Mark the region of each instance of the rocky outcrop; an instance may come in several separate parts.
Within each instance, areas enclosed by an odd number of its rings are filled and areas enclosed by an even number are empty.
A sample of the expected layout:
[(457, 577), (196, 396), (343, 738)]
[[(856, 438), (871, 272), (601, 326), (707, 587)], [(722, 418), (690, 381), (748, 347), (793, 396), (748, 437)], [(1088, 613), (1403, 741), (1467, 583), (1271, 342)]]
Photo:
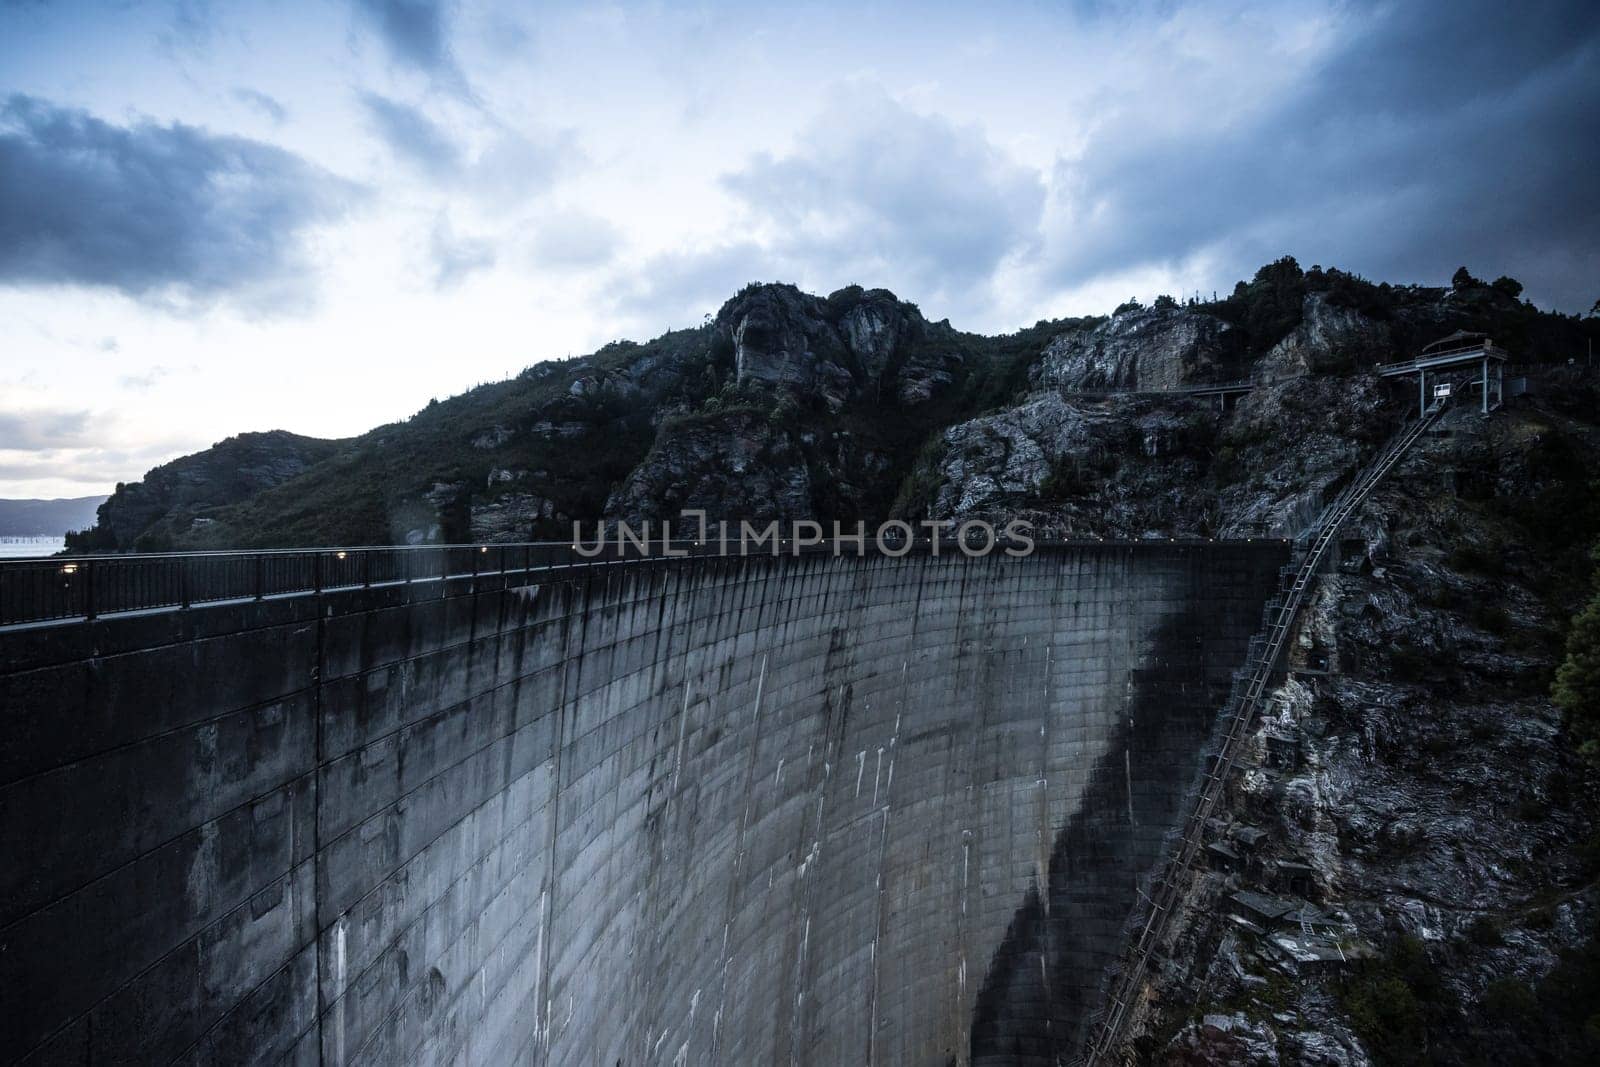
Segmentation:
[(696, 418), (665, 426), (654, 448), (606, 502), (605, 517), (635, 523), (673, 519), (684, 509), (704, 509), (712, 519), (755, 520), (808, 518), (815, 511), (811, 475), (797, 434), (760, 414), (740, 412), (717, 417)]
[(1251, 1065), (1255, 1067), (1277, 1067), (1279, 1061), (1276, 1036), (1266, 1024), (1248, 1019), (1241, 1011), (1229, 1014), (1207, 1014), (1181, 1031), (1167, 1047), (1165, 1063), (1187, 1067), (1210, 1067), (1214, 1065)]
[(715, 320), (719, 338), (731, 348), (738, 382), (757, 382), (804, 396), (819, 396), (833, 412), (858, 398), (909, 405), (924, 403), (963, 372), (965, 361), (957, 347), (925, 344), (931, 332), (955, 338), (947, 324), (929, 325), (914, 307), (903, 303), (887, 290), (849, 287), (824, 299), (803, 293), (791, 285), (753, 285), (725, 304)]
[(825, 302), (790, 287), (771, 285), (747, 290), (724, 307), (718, 317), (718, 327), (731, 341), (738, 382), (753, 381), (821, 397), (831, 410), (838, 410), (853, 396), (862, 371), (824, 315)]
[(1301, 323), (1266, 353), (1256, 364), (1254, 378), (1268, 381), (1299, 375), (1350, 371), (1360, 367), (1367, 367), (1391, 357), (1393, 342), (1388, 324), (1372, 319), (1356, 310), (1333, 304), (1327, 292), (1311, 292), (1304, 297)]
[(1029, 377), (1034, 387), (1056, 387), (1071, 390), (1139, 390), (1156, 391), (1231, 378), (1236, 372), (1243, 352), (1243, 338), (1233, 326), (1211, 315), (1185, 308), (1127, 310), (1092, 328), (1067, 332), (1054, 339), (1046, 348)]
[(475, 498), (470, 505), (470, 532), (473, 543), (511, 543), (535, 540), (538, 524), (542, 521), (566, 522), (567, 517), (552, 500), (535, 493), (513, 489), (482, 498)]
[(1387, 440), (1405, 411), (1379, 378), (1360, 377), (1335, 379), (1297, 378), (1258, 388), (1242, 399), (1219, 434), (1214, 460), (1222, 519), (1219, 530), (1223, 536), (1298, 536), (1338, 492), (1361, 463)]
[(1200, 403), (1161, 404), (1134, 396), (1107, 401), (1076, 400), (1045, 391), (1017, 406), (947, 430), (932, 511), (934, 518), (1005, 517), (1024, 512), (1042, 525), (1079, 534), (1136, 537), (1175, 529), (1194, 534), (1206, 510), (1197, 499), (1216, 426), (1215, 417)]
[(1306, 379), (1260, 387), (1227, 411), (1207, 401), (1134, 395), (1078, 398), (1052, 391), (1035, 393), (1018, 405), (947, 429), (931, 476), (930, 515), (940, 518), (1025, 516), (1045, 527), (1077, 535), (1128, 537), (1161, 536), (1294, 536), (1310, 523), (1355, 469), (1391, 432), (1401, 412), (1377, 379)]

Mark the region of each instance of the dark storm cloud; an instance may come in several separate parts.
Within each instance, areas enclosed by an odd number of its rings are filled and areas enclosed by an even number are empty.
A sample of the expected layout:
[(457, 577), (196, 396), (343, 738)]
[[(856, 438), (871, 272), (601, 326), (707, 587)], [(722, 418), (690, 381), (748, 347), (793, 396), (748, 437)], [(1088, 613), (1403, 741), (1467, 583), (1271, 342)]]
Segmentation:
[(361, 100), (377, 131), (396, 157), (435, 179), (449, 178), (459, 171), (461, 163), (460, 149), (440, 128), (415, 108), (372, 93), (362, 93)]
[(282, 149), (239, 137), (217, 136), (184, 124), (113, 126), (82, 111), (59, 108), (37, 98), (13, 95), (0, 106), (0, 285), (77, 284), (115, 289), (133, 297), (205, 299), (251, 291), (251, 301), (264, 309), (305, 297), (305, 283), (298, 241), (304, 228), (341, 215), (353, 197), (355, 188)]
[(1116, 128), (1089, 145), (1080, 162), (1059, 167), (1055, 187), (1069, 218), (1055, 231), (1057, 279), (1073, 285), (1118, 270), (1204, 254), (1238, 275), (1284, 251), (1393, 280), (1441, 281), (1461, 262), (1488, 276), (1505, 272), (1521, 278), (1533, 299), (1570, 310), (1587, 308), (1600, 281), (1600, 214), (1595, 195), (1600, 143), (1594, 132), (1600, 89), (1600, 6), (1588, 1), (1531, 8), (1480, 2), (1363, 6), (1348, 10), (1350, 32), (1340, 48), (1283, 100), (1241, 123), (1177, 138), (1141, 139), (1138, 129)]

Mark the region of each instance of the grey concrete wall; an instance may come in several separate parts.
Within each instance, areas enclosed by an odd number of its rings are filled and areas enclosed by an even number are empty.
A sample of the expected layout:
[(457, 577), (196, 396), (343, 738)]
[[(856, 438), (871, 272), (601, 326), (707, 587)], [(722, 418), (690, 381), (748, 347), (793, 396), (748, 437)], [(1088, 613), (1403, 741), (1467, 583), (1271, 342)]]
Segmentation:
[(576, 1064), (1005, 1061), (1063, 1046), (1098, 985), (1144, 872), (1174, 820), (1212, 720), (1286, 554), (1280, 545), (1087, 546), (1002, 558), (707, 560), (565, 572), (523, 589), (432, 583), (130, 617), (0, 634), (0, 998), (0, 1060), (34, 1063), (203, 1062)]

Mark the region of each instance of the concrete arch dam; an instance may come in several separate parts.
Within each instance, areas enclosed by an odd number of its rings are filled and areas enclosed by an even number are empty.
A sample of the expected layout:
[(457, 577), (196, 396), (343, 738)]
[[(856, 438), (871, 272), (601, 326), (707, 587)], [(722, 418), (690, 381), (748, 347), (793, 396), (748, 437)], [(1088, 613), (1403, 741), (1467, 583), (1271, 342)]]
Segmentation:
[(696, 559), (554, 569), (508, 588), (410, 584), (115, 617), (0, 632), (0, 826), (7, 862), (0, 864), (0, 1056), (7, 1062), (658, 1064), (1046, 1062), (1071, 1048), (1124, 936), (1137, 888), (1180, 816), (1230, 683), (1288, 554), (1282, 543), (1044, 545), (1030, 557)]

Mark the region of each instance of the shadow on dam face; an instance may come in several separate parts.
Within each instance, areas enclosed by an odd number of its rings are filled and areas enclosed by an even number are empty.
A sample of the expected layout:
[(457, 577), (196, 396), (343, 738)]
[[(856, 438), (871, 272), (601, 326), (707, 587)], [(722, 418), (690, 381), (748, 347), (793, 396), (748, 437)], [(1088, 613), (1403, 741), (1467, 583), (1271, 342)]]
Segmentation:
[(474, 590), (468, 581), (359, 590), (0, 632), (0, 836), (9, 860), (0, 870), (0, 1062), (584, 1063), (1042, 1063), (1069, 1051), (1123, 937), (1136, 890), (1173, 826), (1232, 677), (1288, 553), (1282, 543), (1056, 546), (1025, 557), (691, 559), (551, 571), (533, 586)]

